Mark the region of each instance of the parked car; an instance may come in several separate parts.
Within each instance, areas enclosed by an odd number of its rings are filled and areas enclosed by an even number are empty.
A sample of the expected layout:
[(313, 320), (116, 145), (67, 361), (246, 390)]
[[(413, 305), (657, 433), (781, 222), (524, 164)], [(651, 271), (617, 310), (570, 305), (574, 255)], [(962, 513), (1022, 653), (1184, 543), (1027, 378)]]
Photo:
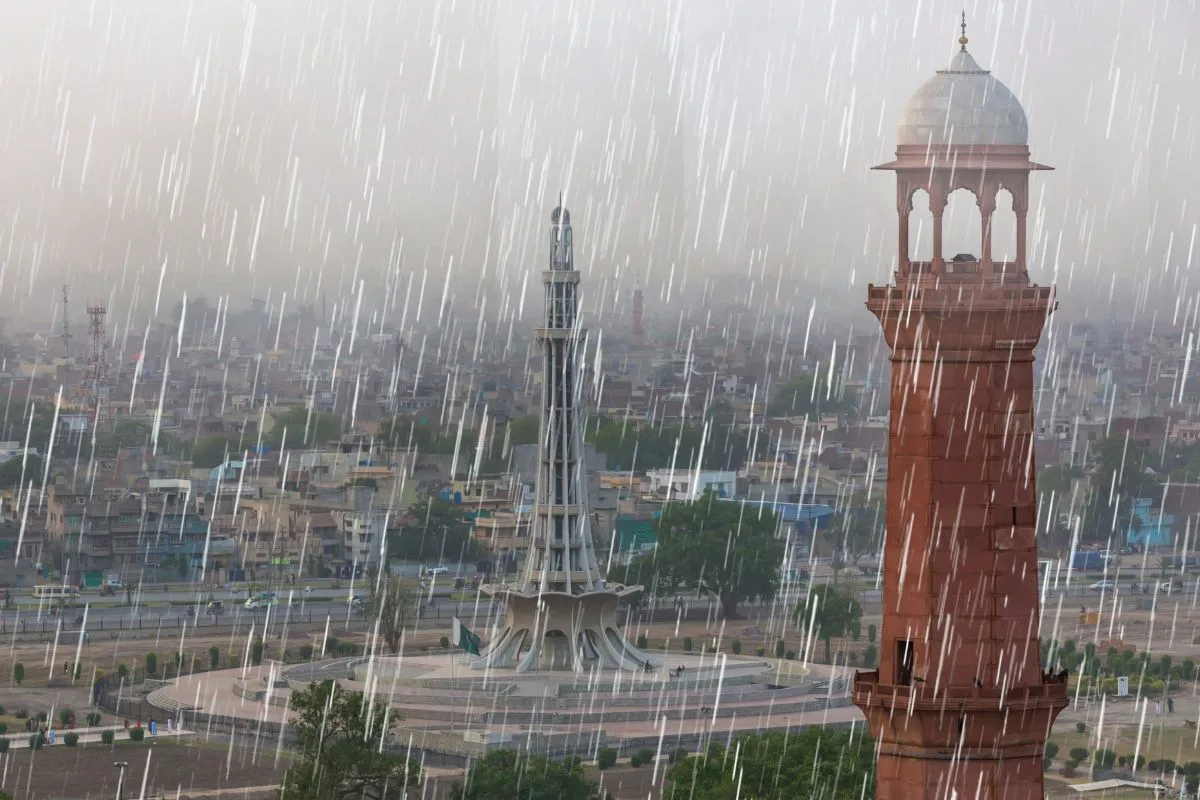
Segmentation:
[(427, 566), (425, 569), (425, 575), (434, 577), (447, 574), (449, 570), (445, 565), (437, 565), (435, 566)]
[(1091, 584), (1088, 588), (1094, 591), (1105, 591), (1111, 589), (1115, 586), (1115, 582), (1111, 580), (1103, 580)]

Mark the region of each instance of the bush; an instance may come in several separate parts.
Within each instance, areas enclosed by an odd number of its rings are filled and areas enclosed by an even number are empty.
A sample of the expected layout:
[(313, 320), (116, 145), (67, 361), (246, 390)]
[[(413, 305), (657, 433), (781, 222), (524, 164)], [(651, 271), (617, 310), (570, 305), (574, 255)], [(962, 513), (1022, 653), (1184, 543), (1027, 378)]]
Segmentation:
[(1061, 770), (1063, 777), (1074, 777), (1076, 774), (1076, 770), (1078, 766), (1078, 763), (1072, 760), (1067, 760)]
[(686, 636), (683, 640), (683, 647), (685, 651), (690, 653), (693, 649), (693, 640), (691, 636)]
[(774, 652), (775, 654), (775, 658), (780, 659), (784, 657), (786, 650), (786, 646), (783, 639), (778, 639), (775, 644)]
[(1174, 772), (1176, 765), (1174, 759), (1165, 758), (1161, 759), (1152, 760), (1146, 765), (1151, 772)]
[(853, 651), (848, 653), (848, 660), (849, 664), (853, 666), (857, 666), (859, 659), (859, 654)]
[(69, 708), (64, 708), (59, 711), (58, 715), (60, 723), (64, 726), (68, 725), (74, 716), (74, 711)]
[(14, 716), (18, 719), (26, 719), (30, 716), (26, 709), (20, 709), (16, 711)]
[(876, 645), (870, 643), (866, 648), (863, 655), (863, 662), (865, 666), (870, 667), (877, 666), (878, 657)]
[(304, 661), (308, 661), (312, 659), (314, 654), (315, 648), (311, 645), (303, 645), (299, 647), (298, 652), (300, 659)]
[(0, 721), (0, 736), (7, 733), (8, 727), (7, 723)]
[(158, 664), (156, 655), (153, 651), (146, 654), (144, 661), (145, 665), (145, 670), (147, 675), (152, 675), (156, 673)]
[(103, 716), (98, 712), (93, 711), (88, 713), (86, 717), (86, 720), (88, 727), (95, 727), (99, 725)]
[(1145, 767), (1146, 757), (1142, 755), (1138, 755), (1136, 759), (1136, 764), (1134, 763), (1134, 759), (1131, 755), (1128, 762), (1135, 770), (1140, 770)]
[(79, 733), (73, 732), (67, 732), (63, 737), (63, 742), (66, 747), (76, 747), (79, 739)]
[(788, 660), (796, 660), (796, 651), (788, 650), (785, 654), (785, 658)]
[(450, 648), (450, 639), (446, 636), (442, 636), (439, 640), (439, 644), (440, 648), (445, 650)]
[(1093, 758), (1093, 762), (1096, 767), (1103, 769), (1111, 769), (1116, 762), (1117, 754), (1113, 751), (1109, 749), (1096, 750)]
[(220, 663), (220, 651), (218, 646), (211, 646), (208, 651), (210, 669), (216, 670)]
[(341, 641), (335, 637), (327, 637), (325, 644), (325, 653), (333, 653), (337, 652)]
[(40, 732), (32, 734), (29, 738), (29, 748), (32, 750), (39, 750), (45, 743), (45, 736)]
[(1090, 752), (1088, 748), (1082, 747), (1074, 747), (1069, 751), (1070, 759), (1079, 763), (1086, 761)]
[(1061, 747), (1054, 741), (1047, 741), (1044, 750), (1045, 756), (1051, 759), (1055, 759)]
[(116, 666), (116, 672), (118, 679), (124, 681), (127, 677), (129, 673), (128, 667), (125, 664), (121, 663)]
[(136, 726), (129, 729), (128, 734), (130, 740), (134, 742), (140, 742), (144, 740), (145, 734), (145, 730), (140, 726)]
[(636, 767), (653, 763), (655, 758), (655, 751), (650, 748), (641, 748), (631, 756), (630, 761), (631, 766)]
[(877, 628), (875, 624), (868, 625), (867, 634), (868, 643), (873, 645), (875, 643), (877, 635)]
[(1051, 769), (1053, 762), (1052, 758), (1046, 757), (1043, 760), (1043, 771), (1047, 772)]
[(615, 766), (618, 760), (617, 752), (613, 749), (605, 747), (599, 750), (597, 754), (597, 767), (601, 770), (605, 770)]
[(648, 637), (644, 634), (639, 634), (636, 638), (636, 647), (641, 650), (644, 650), (648, 648)]
[(1086, 723), (1082, 722), (1077, 722), (1075, 727), (1077, 734), (1085, 734), (1087, 731), (1087, 727)]
[(19, 685), (23, 682), (25, 675), (25, 668), (23, 664), (19, 662), (14, 665), (12, 673), (13, 680)]
[(112, 730), (105, 730), (100, 733), (102, 744), (111, 745), (115, 742), (115, 732)]
[(264, 644), (263, 640), (261, 638), (257, 638), (252, 645), (251, 656), (251, 666), (260, 666), (263, 660)]
[(5, 738), (0, 739), (0, 755), (8, 752), (11, 743), (9, 739)]
[(742, 644), (739, 639), (733, 639), (730, 644), (731, 652), (735, 655), (740, 655), (742, 651)]
[(668, 758), (670, 764), (673, 764), (683, 760), (688, 756), (688, 752), (686, 748), (680, 747), (671, 751)]
[(766, 648), (762, 646), (755, 647), (755, 655), (759, 657), (765, 657)]

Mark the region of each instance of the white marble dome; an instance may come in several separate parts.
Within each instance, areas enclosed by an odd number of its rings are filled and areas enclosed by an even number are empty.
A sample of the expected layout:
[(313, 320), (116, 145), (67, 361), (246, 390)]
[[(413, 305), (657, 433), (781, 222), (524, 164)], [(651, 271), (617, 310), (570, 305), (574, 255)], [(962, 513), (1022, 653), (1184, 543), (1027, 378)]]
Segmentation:
[(963, 49), (956, 53), (947, 69), (940, 70), (914, 93), (905, 106), (897, 130), (897, 145), (1028, 145), (1028, 126), (1025, 112), (1011, 91), (978, 65), (963, 45)]

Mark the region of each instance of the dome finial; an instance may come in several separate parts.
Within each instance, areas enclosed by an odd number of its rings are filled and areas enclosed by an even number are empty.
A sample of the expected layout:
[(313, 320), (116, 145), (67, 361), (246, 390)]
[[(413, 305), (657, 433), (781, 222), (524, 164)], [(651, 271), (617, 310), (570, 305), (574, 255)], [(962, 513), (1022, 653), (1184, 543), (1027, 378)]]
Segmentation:
[(966, 46), (968, 42), (966, 34), (966, 22), (965, 9), (963, 9), (961, 17), (961, 35), (958, 41), (962, 52), (966, 52)]

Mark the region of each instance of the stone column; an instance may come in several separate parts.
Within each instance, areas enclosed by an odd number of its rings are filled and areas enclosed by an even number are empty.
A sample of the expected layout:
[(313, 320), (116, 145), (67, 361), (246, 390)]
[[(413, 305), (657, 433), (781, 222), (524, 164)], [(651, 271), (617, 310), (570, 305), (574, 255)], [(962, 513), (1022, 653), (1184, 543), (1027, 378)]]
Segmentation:
[(1026, 223), (1028, 206), (1027, 185), (1024, 184), (1011, 189), (1013, 200), (1013, 208), (1016, 218), (1016, 258), (1018, 275), (1026, 272), (1028, 268), (1026, 261)]
[(986, 182), (980, 189), (980, 193), (977, 197), (977, 203), (980, 210), (982, 235), (981, 269), (984, 275), (994, 275), (994, 269), (992, 251), (992, 223), (996, 202), (996, 187)]
[(904, 181), (898, 182), (897, 207), (899, 226), (899, 249), (898, 270), (900, 274), (904, 275), (908, 273), (911, 259), (909, 238), (910, 220), (910, 213), (912, 209), (911, 195), (912, 191)]
[(939, 275), (944, 273), (943, 248), (943, 217), (949, 194), (945, 185), (941, 180), (935, 180), (929, 188), (930, 209), (933, 217), (932, 268), (933, 273)]

